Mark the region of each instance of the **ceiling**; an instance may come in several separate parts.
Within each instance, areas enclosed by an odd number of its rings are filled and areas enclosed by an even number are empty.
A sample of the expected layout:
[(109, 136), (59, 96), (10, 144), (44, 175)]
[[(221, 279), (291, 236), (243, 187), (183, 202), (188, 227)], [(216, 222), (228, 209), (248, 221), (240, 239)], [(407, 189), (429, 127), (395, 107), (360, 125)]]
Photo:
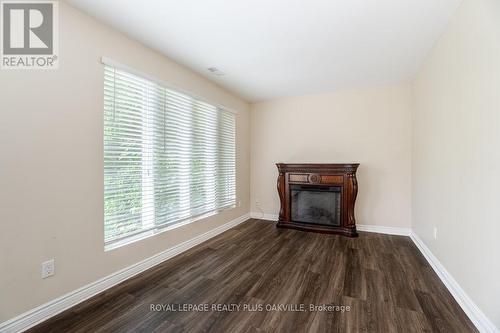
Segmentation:
[[(247, 100), (253, 102), (288, 96), (328, 91), (379, 84), (390, 84), (412, 79), (419, 68), (461, 0), (175, 0), (67, 0), (73, 5), (210, 79)], [(215, 75), (209, 71), (209, 67), (215, 67), (226, 75), (221, 76)]]

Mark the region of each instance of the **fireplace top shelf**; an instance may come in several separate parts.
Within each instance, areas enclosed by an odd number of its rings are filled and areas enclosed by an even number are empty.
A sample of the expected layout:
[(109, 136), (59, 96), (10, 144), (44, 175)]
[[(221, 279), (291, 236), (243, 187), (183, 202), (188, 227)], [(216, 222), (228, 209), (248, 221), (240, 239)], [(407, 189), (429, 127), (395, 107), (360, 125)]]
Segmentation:
[(342, 164), (338, 163), (330, 164), (309, 163), (295, 164), (277, 163), (276, 166), (280, 172), (290, 172), (288, 171), (297, 172), (343, 172), (341, 173), (350, 172), (356, 172), (357, 168), (359, 167), (359, 163), (346, 163)]

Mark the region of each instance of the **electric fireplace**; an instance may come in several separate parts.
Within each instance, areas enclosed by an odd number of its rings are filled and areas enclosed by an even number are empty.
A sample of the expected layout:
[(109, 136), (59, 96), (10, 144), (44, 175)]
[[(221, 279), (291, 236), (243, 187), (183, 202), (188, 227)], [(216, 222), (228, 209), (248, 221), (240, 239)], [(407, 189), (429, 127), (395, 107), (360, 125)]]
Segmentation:
[(339, 234), (353, 237), (357, 236), (354, 213), (354, 207), (358, 189), (356, 174), (359, 164), (281, 164), (277, 164), (279, 172), (278, 189), (281, 203), (279, 219), (277, 226), (281, 228), (290, 228), (307, 231)]

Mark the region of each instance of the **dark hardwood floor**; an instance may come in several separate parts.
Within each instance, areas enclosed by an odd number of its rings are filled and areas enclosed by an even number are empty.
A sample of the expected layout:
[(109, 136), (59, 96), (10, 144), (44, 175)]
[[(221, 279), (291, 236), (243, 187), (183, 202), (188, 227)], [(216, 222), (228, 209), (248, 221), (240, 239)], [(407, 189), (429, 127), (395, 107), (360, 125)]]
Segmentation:
[[(360, 233), (360, 237), (355, 239), (276, 228), (274, 222), (250, 220), (242, 224), (71, 309), (30, 330), (32, 332), (272, 332), (477, 332), (474, 327), (409, 238), (370, 233)], [(326, 311), (310, 311), (310, 304), (319, 306), (327, 304), (340, 306)], [(197, 311), (178, 311), (189, 304), (198, 306)], [(151, 311), (151, 305), (164, 306), (166, 311)], [(212, 306), (218, 304), (229, 308), (212, 311)], [(211, 311), (203, 311), (202, 304), (207, 304)], [(277, 308), (280, 304), (289, 306), (288, 310)], [(304, 304), (305, 311), (301, 311), (300, 304)]]

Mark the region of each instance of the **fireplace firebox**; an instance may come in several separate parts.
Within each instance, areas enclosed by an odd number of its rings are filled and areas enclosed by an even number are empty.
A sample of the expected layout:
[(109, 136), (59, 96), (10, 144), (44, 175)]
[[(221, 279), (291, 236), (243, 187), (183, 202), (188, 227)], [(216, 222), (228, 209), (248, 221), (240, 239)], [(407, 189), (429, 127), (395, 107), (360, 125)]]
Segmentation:
[(291, 216), (292, 220), (298, 222), (340, 227), (341, 197), (341, 187), (315, 186), (294, 185), (290, 185), (291, 195)]
[(357, 237), (354, 213), (354, 207), (358, 189), (356, 174), (359, 164), (281, 164), (277, 164), (279, 172), (278, 188), (281, 204), (279, 219), (277, 226), (281, 228), (290, 228), (307, 231), (339, 234), (352, 237)]

